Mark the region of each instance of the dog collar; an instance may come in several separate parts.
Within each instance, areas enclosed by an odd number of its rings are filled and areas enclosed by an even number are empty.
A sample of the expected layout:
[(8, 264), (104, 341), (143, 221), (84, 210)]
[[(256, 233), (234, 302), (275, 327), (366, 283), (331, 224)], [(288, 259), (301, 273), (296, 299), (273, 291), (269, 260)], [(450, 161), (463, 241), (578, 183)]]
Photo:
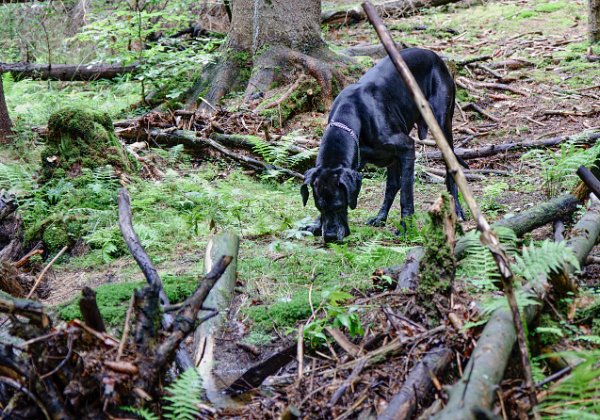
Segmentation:
[(360, 168), (361, 160), (359, 139), (355, 132), (351, 128), (344, 124), (340, 122), (332, 121), (334, 122), (330, 122), (326, 127), (326, 131), (329, 127), (336, 127), (345, 131), (352, 137), (356, 145), (357, 151), (357, 160), (358, 168)]

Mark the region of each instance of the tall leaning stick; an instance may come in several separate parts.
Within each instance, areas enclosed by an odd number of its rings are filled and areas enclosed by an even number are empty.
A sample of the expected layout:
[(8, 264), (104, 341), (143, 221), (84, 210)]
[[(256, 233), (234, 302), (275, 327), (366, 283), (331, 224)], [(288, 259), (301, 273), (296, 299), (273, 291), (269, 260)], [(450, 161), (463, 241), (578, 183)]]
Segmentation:
[(510, 307), (516, 332), (522, 366), (524, 372), (526, 389), (528, 389), (530, 402), (533, 409), (537, 403), (536, 392), (532, 377), (528, 351), (521, 319), (512, 285), (514, 276), (511, 270), (508, 258), (498, 239), (480, 210), (476, 202), (461, 168), (451, 147), (447, 141), (427, 101), (410, 70), (399, 53), (393, 40), (374, 7), (370, 2), (364, 2), (362, 6), (366, 13), (369, 20), (375, 29), (390, 58), (407, 86), (419, 110), (443, 156), (449, 172), (453, 177), (477, 224), (477, 228), (481, 233), (480, 240), (491, 252), (495, 260), (502, 278), (504, 292)]

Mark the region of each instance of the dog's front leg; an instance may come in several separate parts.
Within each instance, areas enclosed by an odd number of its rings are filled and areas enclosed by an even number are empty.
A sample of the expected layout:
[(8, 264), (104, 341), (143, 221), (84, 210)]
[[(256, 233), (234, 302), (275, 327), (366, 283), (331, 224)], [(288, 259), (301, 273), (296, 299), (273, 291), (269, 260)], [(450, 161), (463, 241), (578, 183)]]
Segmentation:
[(401, 216), (402, 220), (401, 223), (405, 232), (406, 228), (405, 218), (414, 214), (414, 187), (415, 173), (414, 175), (415, 167), (415, 154), (414, 149), (412, 151), (408, 151), (401, 154), (400, 159), (401, 172), (400, 191)]
[(396, 159), (387, 169), (387, 175), (385, 195), (381, 209), (376, 216), (368, 220), (366, 224), (373, 226), (380, 226), (384, 225), (387, 219), (389, 211), (400, 187), (400, 164)]

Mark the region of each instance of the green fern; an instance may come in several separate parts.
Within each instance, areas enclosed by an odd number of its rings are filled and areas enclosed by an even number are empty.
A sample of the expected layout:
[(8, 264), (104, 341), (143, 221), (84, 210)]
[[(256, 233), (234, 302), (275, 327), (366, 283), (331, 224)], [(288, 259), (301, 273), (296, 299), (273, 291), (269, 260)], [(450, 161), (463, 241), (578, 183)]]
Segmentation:
[(589, 148), (582, 143), (581, 138), (585, 138), (589, 133), (582, 133), (583, 136), (574, 138), (568, 142), (560, 145), (559, 151), (545, 150), (534, 150), (524, 154), (521, 159), (526, 160), (531, 163), (539, 163), (544, 174), (544, 189), (548, 197), (553, 197), (565, 190), (572, 189), (578, 180), (576, 173), (577, 169), (581, 166), (585, 166), (589, 167), (593, 165), (600, 150), (600, 142)]
[[(463, 278), (478, 289), (489, 290), (496, 290), (494, 283), (500, 280), (500, 276), (494, 259), (488, 248), (482, 245), (479, 238), (480, 234), (478, 231), (470, 231), (463, 237), (466, 243), (465, 252), (465, 257), (460, 263), (457, 272), (457, 277)], [(494, 229), (509, 256), (514, 256), (517, 251), (516, 245), (517, 241), (517, 237), (511, 229), (498, 227)]]
[(144, 420), (160, 420), (159, 416), (158, 416), (151, 411), (147, 408), (141, 407), (142, 408), (128, 407), (121, 407), (122, 410), (129, 412), (135, 415)]
[(539, 412), (547, 418), (560, 419), (571, 419), (575, 418), (584, 419), (598, 419), (600, 416), (600, 365), (597, 364), (600, 357), (600, 351), (596, 350), (595, 351), (575, 353), (575, 356), (584, 360), (584, 362), (575, 367), (569, 377), (558, 383), (551, 389), (544, 401), (541, 402), (538, 407)]
[(191, 368), (181, 374), (177, 380), (165, 389), (170, 395), (162, 398), (171, 404), (164, 406), (165, 418), (175, 420), (194, 420), (200, 416), (198, 406), (202, 401), (200, 397), (202, 389), (202, 385), (201, 378), (198, 372), (195, 368)]
[(25, 166), (13, 164), (4, 164), (0, 163), (0, 189), (5, 189), (9, 192), (18, 196), (30, 195), (35, 190), (36, 186), (33, 176), (33, 172), (30, 172)]
[(556, 243), (549, 240), (545, 240), (538, 246), (530, 245), (529, 247), (524, 246), (522, 252), (522, 256), (516, 255), (513, 267), (514, 273), (522, 277), (528, 281), (536, 281), (541, 277), (545, 277), (551, 272), (560, 270), (564, 264), (569, 264), (579, 270), (580, 266), (578, 261), (572, 250), (567, 247), (565, 242)]
[(282, 137), (278, 143), (269, 143), (258, 137), (250, 137), (249, 139), (252, 144), (254, 153), (260, 156), (267, 163), (283, 167), (294, 168), (312, 159), (316, 156), (318, 148), (310, 149), (291, 155), (290, 152), (290, 147), (294, 145), (294, 132), (289, 135)]
[[(200, 397), (202, 390), (202, 385), (201, 378), (198, 372), (195, 368), (190, 368), (179, 376), (176, 381), (164, 389), (169, 395), (162, 398), (163, 403), (168, 403), (163, 406), (164, 418), (170, 420), (194, 420), (200, 417), (201, 414), (197, 406), (203, 402)], [(146, 408), (129, 407), (122, 407), (123, 410), (130, 412), (145, 420), (160, 420), (158, 416)]]

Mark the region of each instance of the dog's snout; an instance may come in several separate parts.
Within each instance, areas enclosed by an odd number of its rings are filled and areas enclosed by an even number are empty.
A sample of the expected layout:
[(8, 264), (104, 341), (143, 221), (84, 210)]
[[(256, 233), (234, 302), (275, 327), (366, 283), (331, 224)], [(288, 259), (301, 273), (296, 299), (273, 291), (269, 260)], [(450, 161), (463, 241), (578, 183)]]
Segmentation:
[(343, 239), (344, 238), (339, 238), (337, 234), (324, 234), (323, 238), (325, 243), (327, 244), (330, 243), (341, 243)]

